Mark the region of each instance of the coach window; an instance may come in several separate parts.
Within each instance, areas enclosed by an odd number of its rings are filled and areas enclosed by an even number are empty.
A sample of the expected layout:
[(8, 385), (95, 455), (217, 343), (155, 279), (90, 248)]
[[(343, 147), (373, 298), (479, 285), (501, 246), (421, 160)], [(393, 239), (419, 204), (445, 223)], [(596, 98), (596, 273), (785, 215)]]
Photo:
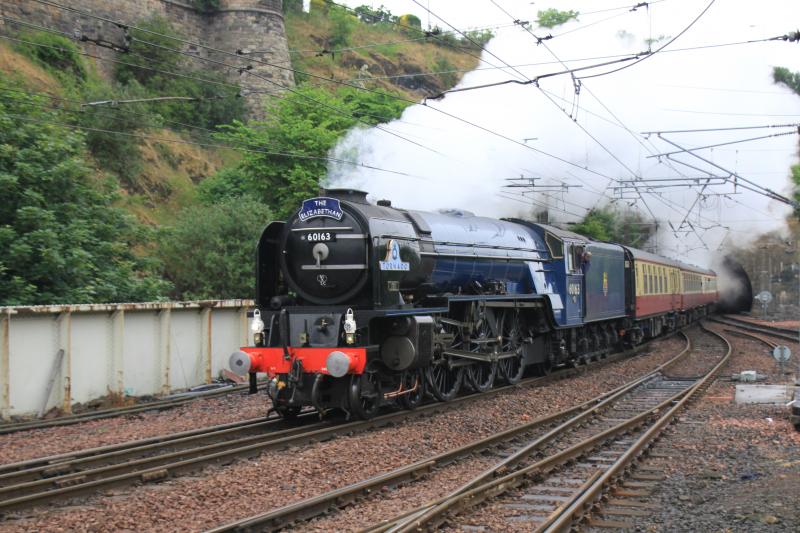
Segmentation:
[(649, 288), (649, 293), (652, 294), (655, 292), (655, 281), (654, 270), (652, 265), (648, 265), (650, 289)]
[(651, 265), (649, 268), (650, 268), (651, 290), (651, 294), (655, 294), (657, 289), (656, 280), (656, 275), (654, 266)]

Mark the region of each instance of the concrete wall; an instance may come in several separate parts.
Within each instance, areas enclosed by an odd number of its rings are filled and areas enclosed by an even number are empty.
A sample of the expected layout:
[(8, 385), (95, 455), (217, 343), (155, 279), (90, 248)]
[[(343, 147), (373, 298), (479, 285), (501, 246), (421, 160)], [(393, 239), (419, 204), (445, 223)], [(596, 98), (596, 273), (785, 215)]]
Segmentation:
[[(80, 13), (85, 12), (111, 21), (134, 25), (153, 15), (166, 18), (187, 41), (206, 45), (222, 51), (234, 53), (238, 50), (258, 51), (245, 56), (235, 57), (190, 44), (183, 44), (182, 49), (187, 53), (240, 67), (251, 65), (251, 71), (240, 74), (237, 69), (185, 58), (195, 68), (219, 71), (231, 81), (251, 90), (247, 100), (251, 117), (262, 118), (265, 92), (275, 93), (294, 85), (293, 73), (285, 67), (291, 67), (282, 12), (282, 0), (220, 0), (220, 10), (209, 14), (197, 11), (188, 0), (59, 0), (55, 3), (75, 9), (71, 11), (39, 3), (33, 0), (1, 0), (0, 15), (64, 32), (104, 40), (121, 46), (124, 42), (125, 30), (112, 22), (105, 22)], [(104, 58), (96, 62), (99, 71), (107, 77), (111, 76), (115, 65), (107, 59), (125, 60), (125, 54), (119, 54), (110, 49), (83, 42), (84, 52)], [(12, 34), (23, 28), (11, 22), (0, 20), (0, 33)], [(264, 61), (276, 66), (265, 65), (255, 61)]]
[[(0, 416), (7, 418), (12, 415), (33, 414), (41, 408), (51, 374), (56, 373), (55, 383), (45, 408), (60, 407), (69, 413), (74, 403), (87, 401), (112, 393), (136, 396), (167, 393), (209, 382), (224, 368), (231, 353), (248, 342), (248, 309), (254, 304), (249, 299), (228, 301), (172, 302), (145, 304), (109, 304), (62, 306), (0, 307)], [(61, 364), (55, 364), (62, 349)]]

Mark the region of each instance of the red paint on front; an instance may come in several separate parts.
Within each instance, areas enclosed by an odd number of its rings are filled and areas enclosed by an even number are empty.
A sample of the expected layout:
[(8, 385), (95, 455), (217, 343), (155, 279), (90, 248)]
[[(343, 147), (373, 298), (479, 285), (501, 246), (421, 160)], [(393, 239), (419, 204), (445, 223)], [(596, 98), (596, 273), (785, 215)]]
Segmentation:
[(302, 361), (303, 371), (307, 373), (320, 373), (327, 374), (326, 361), (329, 354), (334, 351), (339, 351), (349, 356), (351, 361), (348, 373), (353, 374), (363, 374), (367, 359), (367, 352), (366, 348), (331, 347), (327, 348), (304, 348), (288, 347), (289, 358), (284, 357), (284, 348), (268, 347), (270, 348), (244, 347), (240, 349), (249, 355), (251, 362), (251, 372), (267, 373), (271, 378), (277, 374), (284, 374), (290, 372), (292, 360), (298, 359)]

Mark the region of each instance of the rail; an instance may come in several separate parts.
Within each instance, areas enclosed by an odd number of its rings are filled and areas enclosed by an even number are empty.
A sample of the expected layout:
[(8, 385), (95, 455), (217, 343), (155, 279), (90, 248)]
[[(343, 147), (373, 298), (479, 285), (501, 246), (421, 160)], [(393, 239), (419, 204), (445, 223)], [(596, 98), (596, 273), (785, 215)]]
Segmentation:
[[(605, 409), (617, 400), (660, 373), (671, 364), (681, 360), (691, 347), (687, 337), (687, 344), (674, 358), (633, 381), (573, 407), (506, 430), (463, 446), (351, 485), (344, 487), (261, 514), (214, 528), (209, 532), (218, 533), (231, 531), (276, 530), (300, 520), (306, 520), (324, 513), (381, 487), (419, 478), (425, 473), (499, 444), (508, 442), (555, 423), (561, 428), (578, 426), (588, 418)], [(498, 472), (511, 466), (555, 438), (560, 433), (557, 428), (537, 437), (533, 443), (507, 458), (498, 468)], [(389, 521), (389, 525), (394, 524), (411, 516), (406, 514)], [(382, 531), (388, 528), (387, 524), (383, 524), (373, 531)], [(430, 505), (443, 504), (443, 499)]]

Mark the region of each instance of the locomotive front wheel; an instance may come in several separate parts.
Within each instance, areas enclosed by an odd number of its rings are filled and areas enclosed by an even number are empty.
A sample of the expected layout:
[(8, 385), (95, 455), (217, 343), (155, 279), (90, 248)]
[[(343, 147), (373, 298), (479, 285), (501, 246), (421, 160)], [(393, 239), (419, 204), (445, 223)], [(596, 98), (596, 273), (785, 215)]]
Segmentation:
[(471, 387), (478, 392), (485, 392), (492, 388), (497, 374), (497, 362), (492, 362), (490, 363), (476, 363), (468, 366), (466, 370), (467, 378)]
[(349, 393), (349, 402), (351, 411), (359, 418), (366, 420), (372, 418), (378, 411), (382, 403), (383, 395), (378, 374), (376, 371), (368, 371), (361, 375), (352, 375)]
[(403, 407), (407, 409), (412, 410), (419, 406), (423, 402), (425, 391), (425, 377), (422, 370), (407, 371), (403, 374), (402, 381), (404, 389), (411, 389), (416, 388), (413, 392), (400, 396), (400, 402)]
[(425, 372), (430, 391), (436, 399), (446, 402), (452, 400), (457, 395), (463, 381), (463, 367), (450, 369), (445, 363), (431, 365)]

